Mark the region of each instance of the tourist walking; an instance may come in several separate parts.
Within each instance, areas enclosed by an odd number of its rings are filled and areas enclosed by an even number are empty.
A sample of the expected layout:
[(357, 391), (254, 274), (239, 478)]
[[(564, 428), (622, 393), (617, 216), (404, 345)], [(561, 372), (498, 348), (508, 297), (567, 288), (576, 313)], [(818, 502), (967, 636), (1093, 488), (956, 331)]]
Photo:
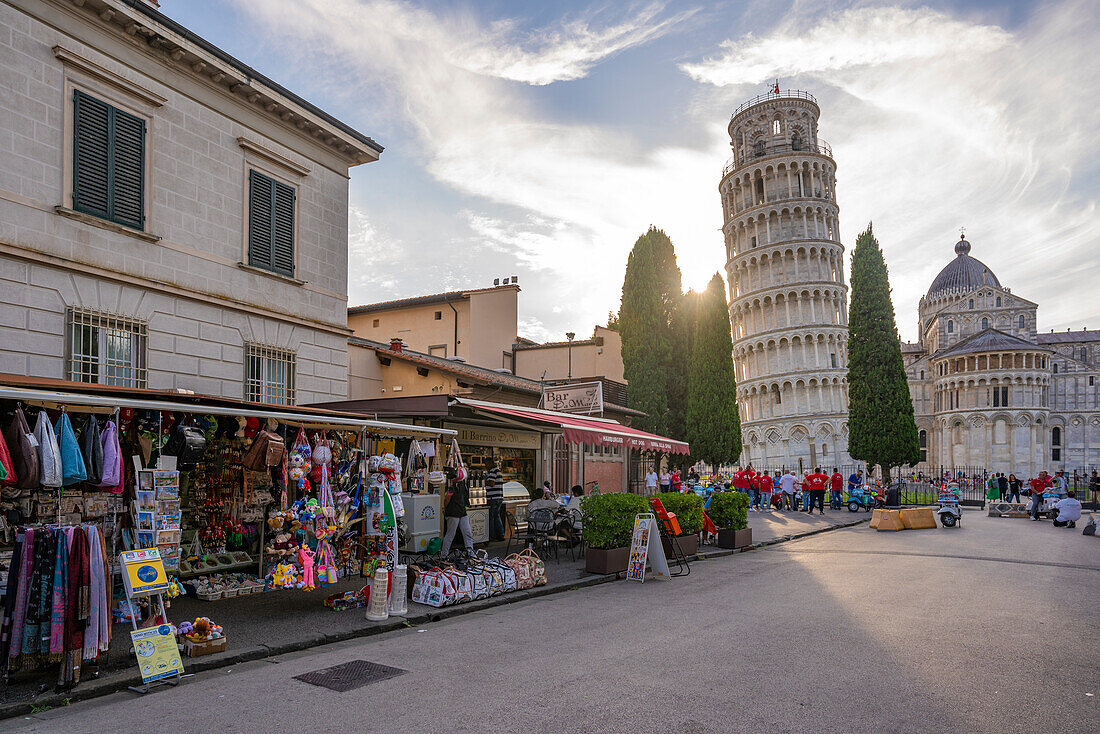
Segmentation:
[[(765, 472), (759, 476), (758, 494), (759, 504), (762, 511), (771, 511), (771, 501), (773, 490), (773, 478)], [(778, 476), (778, 471), (775, 475)]]
[(997, 476), (995, 473), (991, 473), (987, 480), (987, 490), (986, 499), (990, 501), (994, 501), (998, 500), (1000, 496)]
[(998, 488), (1000, 496), (1000, 501), (1004, 502), (1009, 495), (1009, 490), (1008, 481), (1003, 472), (998, 474)]
[(666, 493), (670, 491), (671, 479), (671, 475), (666, 469), (662, 469), (660, 476), (661, 493)]
[(645, 486), (648, 494), (656, 493), (658, 485), (659, 477), (655, 470), (652, 467), (645, 476)]
[(844, 479), (842, 475), (835, 466), (833, 472), (830, 478), (830, 507), (834, 510), (840, 510), (842, 507), (842, 494)]
[(1009, 475), (1008, 480), (1008, 502), (1020, 502), (1020, 497), (1022, 486), (1022, 482), (1014, 473)]
[(444, 467), (452, 490), (444, 498), (444, 514), (446, 526), (441, 552), (442, 556), (446, 557), (450, 550), (456, 531), (460, 530), (463, 536), (463, 541), (467, 554), (472, 555), (474, 551), (472, 530), (467, 512), (467, 506), (469, 502), (468, 486), (465, 480), (458, 480), (454, 469), (450, 467)]

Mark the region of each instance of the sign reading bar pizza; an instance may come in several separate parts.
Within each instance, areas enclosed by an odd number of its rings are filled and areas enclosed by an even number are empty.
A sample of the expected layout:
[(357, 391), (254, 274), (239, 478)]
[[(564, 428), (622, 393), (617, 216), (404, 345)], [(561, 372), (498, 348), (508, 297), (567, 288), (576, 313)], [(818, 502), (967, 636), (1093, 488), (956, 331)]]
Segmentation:
[(543, 394), (542, 408), (548, 410), (559, 412), (589, 414), (603, 412), (602, 382), (593, 382), (548, 386), (544, 387)]

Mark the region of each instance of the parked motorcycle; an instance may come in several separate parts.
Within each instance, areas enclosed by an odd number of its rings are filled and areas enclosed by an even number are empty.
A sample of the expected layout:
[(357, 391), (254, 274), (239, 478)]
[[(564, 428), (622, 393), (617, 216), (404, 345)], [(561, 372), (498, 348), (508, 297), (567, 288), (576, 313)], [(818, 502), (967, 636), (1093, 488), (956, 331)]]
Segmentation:
[(885, 507), (885, 497), (880, 488), (863, 485), (849, 491), (847, 507), (850, 512), (857, 512), (861, 510), (868, 511), (873, 509)]
[(961, 525), (961, 511), (959, 503), (961, 494), (957, 485), (949, 485), (940, 490), (938, 501), (939, 507), (937, 512), (941, 525), (945, 528), (956, 527)]

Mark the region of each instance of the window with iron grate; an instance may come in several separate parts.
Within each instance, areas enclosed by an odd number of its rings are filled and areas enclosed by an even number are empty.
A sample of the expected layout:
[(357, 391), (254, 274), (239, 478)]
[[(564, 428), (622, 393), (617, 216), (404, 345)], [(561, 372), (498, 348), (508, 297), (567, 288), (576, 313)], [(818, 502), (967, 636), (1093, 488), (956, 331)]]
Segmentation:
[(255, 343), (246, 343), (246, 371), (245, 398), (249, 401), (283, 405), (293, 405), (296, 399), (295, 390), (296, 353), (287, 349)]
[(69, 379), (73, 381), (116, 386), (144, 388), (147, 382), (146, 356), (147, 324), (143, 321), (129, 317), (74, 306), (67, 311), (68, 361)]

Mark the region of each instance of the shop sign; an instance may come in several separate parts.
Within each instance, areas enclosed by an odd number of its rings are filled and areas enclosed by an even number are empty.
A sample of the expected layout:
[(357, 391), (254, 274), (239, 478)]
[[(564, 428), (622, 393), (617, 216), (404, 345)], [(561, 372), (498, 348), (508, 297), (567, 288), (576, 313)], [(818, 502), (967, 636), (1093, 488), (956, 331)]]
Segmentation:
[(592, 382), (550, 386), (545, 386), (540, 407), (544, 409), (559, 412), (586, 414), (603, 413), (602, 382)]
[(476, 543), (488, 541), (489, 529), (489, 515), (488, 510), (482, 509), (468, 510), (468, 516), (471, 528), (472, 538), (472, 542)]
[(638, 513), (636, 517), (632, 539), (628, 564), (627, 575), (627, 580), (635, 580), (644, 583), (646, 572), (647, 561), (652, 554), (652, 572), (659, 578), (670, 579), (670, 572), (664, 552), (656, 517), (651, 513)]
[(505, 430), (458, 424), (449, 424), (444, 427), (458, 431), (457, 440), (460, 445), (476, 445), (530, 449), (539, 449), (541, 440), (539, 433), (513, 430)]
[(183, 666), (176, 640), (170, 628), (167, 624), (131, 631), (132, 642), (143, 683), (150, 683), (183, 673)]

